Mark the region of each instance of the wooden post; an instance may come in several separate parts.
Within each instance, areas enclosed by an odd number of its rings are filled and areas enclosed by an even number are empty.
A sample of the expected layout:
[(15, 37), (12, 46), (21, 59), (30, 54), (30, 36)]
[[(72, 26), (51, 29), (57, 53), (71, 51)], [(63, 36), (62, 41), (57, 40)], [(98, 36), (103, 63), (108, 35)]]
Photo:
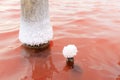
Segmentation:
[(27, 45), (32, 46), (32, 47), (37, 46), (37, 47), (42, 45), (43, 44), (47, 44), (53, 37), (53, 31), (51, 25), (50, 26), (49, 10), (48, 0), (21, 0), (21, 21), (19, 35), (19, 39), (23, 44)]

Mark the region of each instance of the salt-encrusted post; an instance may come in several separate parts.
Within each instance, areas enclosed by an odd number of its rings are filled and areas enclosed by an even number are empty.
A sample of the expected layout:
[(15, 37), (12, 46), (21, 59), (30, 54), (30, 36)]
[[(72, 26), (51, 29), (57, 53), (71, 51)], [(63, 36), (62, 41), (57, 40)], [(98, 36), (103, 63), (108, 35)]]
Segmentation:
[(78, 51), (76, 46), (74, 45), (68, 45), (64, 47), (63, 50), (63, 55), (66, 59), (66, 63), (68, 67), (69, 66), (73, 68), (74, 66), (74, 57), (77, 53)]
[(50, 26), (49, 10), (48, 0), (21, 0), (21, 20), (20, 27), (19, 36), (19, 40), (24, 44), (28, 46), (33, 48), (37, 48), (39, 47), (39, 48), (43, 47), (48, 46), (49, 41), (53, 38), (53, 33), (51, 25)]

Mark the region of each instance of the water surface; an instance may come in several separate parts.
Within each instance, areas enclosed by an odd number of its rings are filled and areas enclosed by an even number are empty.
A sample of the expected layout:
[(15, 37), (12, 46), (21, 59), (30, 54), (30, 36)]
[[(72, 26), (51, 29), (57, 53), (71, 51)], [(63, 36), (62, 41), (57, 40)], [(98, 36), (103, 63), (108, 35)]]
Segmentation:
[[(21, 44), (18, 39), (18, 34), (20, 22), (19, 20), (20, 18), (20, 1), (18, 0), (0, 0), (0, 55), (0, 80), (120, 80), (120, 34), (120, 13), (120, 5), (119, 7), (120, 1), (118, 0), (64, 0), (50, 0), (50, 10), (51, 24), (53, 25), (54, 31), (54, 38), (49, 49), (42, 51), (25, 48)], [(64, 46), (70, 44), (74, 44), (78, 47), (78, 51), (79, 51), (76, 57), (75, 58), (75, 65), (74, 69), (71, 69), (65, 66), (65, 59), (62, 54), (62, 50)]]

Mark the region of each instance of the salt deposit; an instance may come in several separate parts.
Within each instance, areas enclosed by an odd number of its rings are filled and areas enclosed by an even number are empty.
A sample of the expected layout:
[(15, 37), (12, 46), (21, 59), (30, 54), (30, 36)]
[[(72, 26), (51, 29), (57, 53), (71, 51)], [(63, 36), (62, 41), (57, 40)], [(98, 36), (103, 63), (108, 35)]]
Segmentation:
[(68, 45), (64, 47), (63, 52), (64, 57), (69, 58), (73, 57), (77, 54), (78, 50), (77, 52), (77, 47), (74, 45)]

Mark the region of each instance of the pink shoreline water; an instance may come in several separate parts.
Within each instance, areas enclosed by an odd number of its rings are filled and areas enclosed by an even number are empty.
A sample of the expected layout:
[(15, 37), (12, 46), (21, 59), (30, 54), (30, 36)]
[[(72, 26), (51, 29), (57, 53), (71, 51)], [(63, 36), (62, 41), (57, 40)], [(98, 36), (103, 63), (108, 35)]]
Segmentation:
[[(110, 0), (112, 1), (104, 0), (98, 1), (80, 0), (74, 1), (76, 0), (63, 0), (65, 1), (57, 0), (50, 0), (50, 9), (51, 21), (53, 25), (54, 29), (54, 38), (51, 45), (50, 49), (46, 50), (42, 52), (35, 50), (27, 49), (21, 46), (21, 44), (18, 39), (18, 35), (19, 19), (20, 12), (19, 7), (19, 1), (14, 0), (10, 1), (5, 0), (1, 0), (0, 3), (0, 38), (0, 80), (120, 80), (120, 40), (119, 36), (120, 32), (120, 13), (119, 15), (120, 10), (119, 6), (120, 2), (119, 0)], [(62, 50), (65, 45), (67, 45), (68, 44), (75, 44), (78, 48), (79, 51), (77, 56), (75, 58), (75, 68), (73, 69), (69, 69), (69, 68), (65, 66), (65, 59), (62, 54)]]

